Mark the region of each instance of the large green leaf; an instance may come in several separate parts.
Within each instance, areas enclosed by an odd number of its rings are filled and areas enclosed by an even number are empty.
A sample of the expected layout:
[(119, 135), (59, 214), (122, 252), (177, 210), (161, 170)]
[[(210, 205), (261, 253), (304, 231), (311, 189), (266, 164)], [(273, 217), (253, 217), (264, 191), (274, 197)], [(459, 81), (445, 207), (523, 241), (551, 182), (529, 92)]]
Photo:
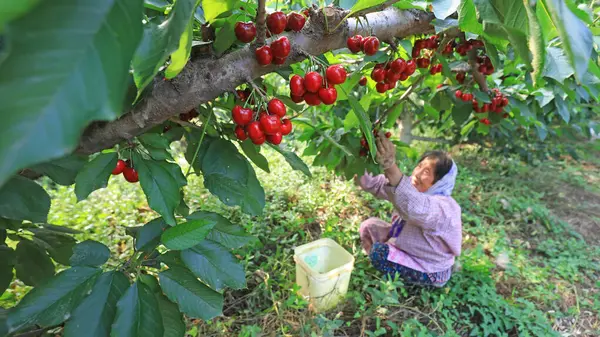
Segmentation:
[(246, 286), (245, 273), (243, 267), (226, 248), (217, 243), (210, 240), (204, 240), (197, 245), (181, 252), (181, 257), (186, 266), (198, 277), (212, 288), (219, 291), (226, 286), (236, 289), (240, 289)]
[(226, 21), (223, 27), (219, 29), (215, 36), (215, 39), (213, 47), (216, 54), (219, 55), (223, 54), (226, 50), (230, 48), (236, 40), (236, 37), (234, 31), (234, 26), (237, 20), (237, 17)]
[(260, 152), (260, 148), (252, 143), (250, 139), (248, 139), (240, 143), (241, 148), (247, 157), (252, 160), (255, 165), (263, 170), (268, 173), (270, 173), (269, 164), (266, 158)]
[(77, 241), (72, 237), (59, 233), (55, 233), (44, 231), (36, 231), (32, 241), (38, 244), (48, 252), (48, 253), (55, 261), (64, 265), (71, 265), (69, 260), (73, 253), (73, 248)]
[(164, 330), (163, 323), (157, 300), (148, 286), (143, 283), (138, 281), (131, 286), (118, 301), (116, 314), (114, 322), (112, 326), (111, 337), (163, 337)]
[(578, 80), (582, 79), (587, 70), (592, 48), (592, 36), (591, 32), (584, 22), (581, 21), (568, 7), (564, 0), (543, 0), (549, 12), (553, 22), (557, 29), (562, 43), (571, 64), (575, 71), (575, 75)]
[(570, 76), (574, 74), (574, 71), (562, 49), (555, 47), (548, 47), (547, 49), (545, 66), (543, 72), (543, 76), (547, 77), (552, 78), (561, 83)]
[(268, 144), (274, 149), (281, 154), (292, 168), (301, 172), (308, 177), (313, 177), (308, 166), (295, 152), (289, 151), (284, 150), (279, 146)]
[(109, 259), (110, 255), (110, 251), (108, 247), (101, 243), (96, 241), (91, 240), (87, 240), (77, 244), (73, 249), (73, 254), (70, 259), (70, 263), (74, 266), (78, 265), (95, 266), (99, 266), (105, 263)]
[(7, 1), (0, 3), (0, 32), (2, 32), (4, 25), (12, 20), (24, 15), (37, 5), (41, 0), (22, 0), (20, 1)]
[(129, 281), (123, 273), (115, 271), (109, 271), (99, 276), (95, 283), (89, 296), (84, 299), (81, 303), (74, 311), (70, 318), (66, 323), (64, 329), (64, 337), (78, 337), (82, 336), (95, 337), (102, 337), (109, 336), (116, 312), (116, 308), (117, 302), (122, 296), (129, 286)]
[(367, 9), (383, 4), (386, 0), (358, 0), (350, 9), (350, 14), (353, 14), (359, 11)]
[(194, 171), (198, 174), (201, 172), (203, 159), (209, 148), (211, 143), (216, 139), (207, 135), (205, 135), (198, 149), (198, 145), (202, 135), (202, 132), (199, 130), (194, 130), (186, 135), (187, 146), (185, 154), (185, 157), (188, 163), (193, 167)]
[(181, 36), (187, 28), (190, 21), (193, 17), (196, 0), (177, 0), (165, 21), (159, 24), (151, 21), (144, 27), (143, 37), (135, 52), (132, 63), (134, 72), (134, 77), (135, 83), (138, 89), (138, 96), (143, 90), (152, 80), (162, 66), (163, 66), (169, 55), (177, 50)]
[(169, 226), (162, 218), (157, 218), (147, 223), (138, 230), (136, 234), (135, 247), (136, 250), (153, 250), (160, 242), (160, 237), (163, 233)]
[(361, 104), (357, 101), (355, 97), (351, 96), (348, 96), (348, 100), (350, 104), (353, 109), (355, 114), (359, 121), (361, 130), (362, 130), (363, 134), (367, 141), (369, 146), (369, 152), (373, 154), (377, 152), (376, 151), (375, 140), (373, 134), (373, 129), (371, 121), (368, 115), (363, 108)]
[(186, 327), (184, 321), (183, 316), (176, 304), (170, 301), (162, 294), (157, 293), (155, 296), (157, 300), (159, 309), (161, 313), (163, 323), (164, 331), (163, 337), (180, 337), (184, 336), (186, 331)]
[(453, 107), (452, 112), (452, 117), (456, 125), (461, 125), (468, 119), (471, 114), (472, 110), (472, 105), (470, 104), (466, 104), (461, 102), (457, 102)]
[(50, 198), (46, 191), (38, 184), (26, 178), (19, 176), (15, 176), (0, 188), (0, 217), (13, 220), (29, 220), (33, 222), (45, 222), (50, 208)]
[(75, 191), (78, 201), (84, 200), (94, 191), (101, 188), (105, 188), (108, 184), (108, 180), (116, 166), (118, 156), (116, 152), (110, 153), (100, 153), (83, 167), (83, 168), (77, 175), (75, 179)]
[(76, 154), (72, 154), (44, 163), (36, 165), (30, 169), (34, 171), (49, 177), (58, 184), (68, 186), (74, 183), (77, 175), (87, 162), (87, 156), (84, 156)]
[(169, 139), (156, 133), (147, 133), (137, 137), (140, 142), (148, 152), (152, 158), (156, 160), (160, 160), (173, 159), (171, 155), (168, 151), (170, 144)]
[(7, 289), (11, 282), (13, 278), (13, 267), (16, 261), (15, 252), (12, 248), (5, 246), (0, 243), (0, 296)]
[(558, 97), (555, 97), (554, 101), (557, 111), (562, 118), (565, 122), (565, 123), (569, 123), (570, 119), (570, 114), (569, 109), (566, 103), (561, 97), (557, 96)]
[(216, 18), (222, 14), (233, 9), (236, 2), (235, 0), (202, 0), (202, 8), (204, 12), (204, 17), (207, 22), (212, 23), (214, 20)]
[(17, 277), (26, 284), (32, 286), (40, 286), (47, 282), (54, 274), (54, 266), (50, 258), (41, 247), (27, 240), (21, 240), (17, 246), (16, 251), (16, 259), (17, 257), (15, 268)]
[(483, 34), (483, 27), (481, 23), (477, 20), (477, 16), (475, 7), (472, 0), (463, 0), (458, 9), (458, 20), (460, 29), (464, 31), (480, 35)]
[(11, 333), (17, 331), (35, 324), (45, 327), (49, 327), (54, 326), (66, 320), (89, 292), (92, 288), (94, 282), (101, 271), (97, 268), (85, 267), (74, 267), (61, 272), (44, 284), (36, 287), (31, 290), (8, 315), (7, 324)]
[(189, 58), (191, 50), (193, 37), (193, 20), (190, 20), (187, 27), (183, 33), (180, 38), (179, 45), (176, 51), (171, 54), (170, 62), (165, 71), (165, 76), (167, 79), (171, 79), (178, 75), (183, 69)]
[(197, 219), (195, 220), (189, 220), (176, 226), (167, 229), (161, 236), (161, 241), (168, 249), (175, 250), (183, 250), (194, 246), (203, 241), (212, 228), (214, 227), (216, 223), (207, 219)]
[(523, 0), (528, 19), (529, 29), (529, 38), (528, 42), (529, 48), (532, 54), (532, 61), (533, 71), (532, 75), (534, 84), (537, 84), (541, 78), (544, 69), (545, 57), (545, 43), (540, 25), (534, 9), (530, 6), (528, 0)]
[(204, 177), (204, 184), (210, 192), (218, 197), (225, 204), (229, 206), (239, 205), (245, 213), (252, 215), (260, 215), (265, 204), (264, 191), (258, 182), (255, 173), (253, 169), (244, 156), (240, 154), (232, 143), (223, 139), (212, 141), (203, 158), (202, 165), (202, 170)]
[(215, 222), (215, 225), (206, 237), (206, 238), (216, 242), (230, 249), (236, 249), (243, 246), (255, 238), (246, 233), (242, 227), (233, 224), (226, 218), (216, 213), (203, 211), (198, 211), (191, 214), (186, 218), (189, 220), (197, 220), (204, 219)]
[(209, 288), (188, 271), (180, 267), (170, 267), (169, 269), (160, 273), (159, 278), (161, 287), (166, 296), (172, 301), (178, 304), (180, 311), (192, 318), (199, 318), (204, 320), (208, 320), (222, 314), (223, 296), (219, 293)]
[(433, 0), (432, 5), (434, 14), (437, 19), (443, 20), (457, 11), (458, 8), (461, 3), (461, 0)]
[(141, 35), (143, 0), (111, 0), (96, 2), (81, 0), (56, 0), (42, 2), (27, 15), (7, 25), (5, 32), (11, 43), (11, 51), (8, 56), (0, 65), (0, 112), (6, 127), (0, 138), (0, 185), (19, 168), (60, 157), (72, 151), (79, 141), (82, 129), (92, 121), (113, 119), (121, 113), (127, 86), (128, 72), (131, 58)]
[(133, 159), (133, 164), (138, 172), (141, 186), (148, 200), (149, 206), (163, 217), (166, 223), (172, 226), (176, 224), (174, 212), (180, 202), (180, 188), (186, 185), (186, 180), (180, 168), (177, 164), (169, 163), (165, 161), (145, 160), (138, 154), (134, 152)]
[(558, 36), (558, 31), (551, 18), (548, 10), (543, 1), (537, 1), (536, 4), (536, 15), (538, 19), (544, 39), (546, 45), (550, 41)]

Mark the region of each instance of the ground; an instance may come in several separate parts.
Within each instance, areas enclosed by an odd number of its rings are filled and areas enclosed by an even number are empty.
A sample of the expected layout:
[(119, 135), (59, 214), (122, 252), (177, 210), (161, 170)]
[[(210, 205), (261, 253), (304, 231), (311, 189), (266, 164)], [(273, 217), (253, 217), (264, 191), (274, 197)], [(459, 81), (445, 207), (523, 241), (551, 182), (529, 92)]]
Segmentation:
[[(370, 265), (360, 248), (357, 230), (361, 221), (370, 216), (389, 217), (391, 206), (357, 190), (351, 182), (345, 181), (322, 169), (312, 168), (314, 178), (310, 179), (291, 169), (276, 152), (263, 150), (270, 160), (271, 174), (257, 170), (266, 191), (267, 203), (263, 217), (250, 218), (234, 208), (226, 207), (204, 189), (201, 178), (194, 177), (186, 189), (186, 199), (191, 208), (216, 211), (242, 225), (258, 239), (254, 243), (234, 253), (246, 264), (248, 287), (242, 290), (227, 291), (223, 317), (208, 322), (188, 321), (189, 336), (471, 336), (600, 336), (600, 142), (581, 144), (579, 162), (570, 157), (531, 164), (524, 163), (514, 158), (496, 157), (491, 153), (471, 147), (452, 148), (460, 173), (454, 196), (463, 209), (463, 252), (459, 260), (460, 269), (444, 289), (428, 290), (409, 287), (396, 280), (385, 280)], [(125, 233), (125, 227), (143, 224), (157, 215), (149, 209), (139, 185), (127, 183), (120, 176), (112, 177), (108, 188), (94, 192), (88, 200), (77, 203), (72, 187), (52, 186), (50, 190), (53, 200), (49, 223), (74, 227), (88, 232), (79, 239), (90, 238), (109, 244), (113, 252), (112, 263), (131, 254), (131, 239)], [(347, 299), (338, 308), (324, 314), (311, 314), (306, 302), (295, 294), (295, 266), (292, 258), (294, 247), (314, 240), (320, 237), (329, 237), (335, 240), (357, 258)], [(0, 306), (11, 306), (28, 289), (15, 282), (10, 290), (0, 297)], [(403, 169), (408, 170), (412, 163), (402, 162)]]

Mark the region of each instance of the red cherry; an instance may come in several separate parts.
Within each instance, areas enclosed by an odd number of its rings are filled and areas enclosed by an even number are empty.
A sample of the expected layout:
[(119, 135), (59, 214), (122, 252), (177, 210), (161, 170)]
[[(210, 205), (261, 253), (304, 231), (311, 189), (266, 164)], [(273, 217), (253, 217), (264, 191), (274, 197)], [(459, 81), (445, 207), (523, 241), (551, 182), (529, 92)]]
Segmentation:
[(488, 65), (487, 68), (487, 70), (486, 75), (490, 75), (494, 73), (495, 70), (493, 66), (492, 65)]
[(385, 93), (388, 89), (389, 88), (388, 84), (380, 82), (376, 84), (376, 90), (380, 93)]
[(365, 41), (364, 40), (363, 50), (366, 55), (372, 55), (376, 54), (379, 48), (380, 44), (379, 40), (377, 37), (371, 36), (372, 37), (367, 37)]
[(420, 58), (418, 59), (417, 60), (417, 64), (419, 68), (425, 68), (429, 67), (430, 63), (430, 59), (428, 58)]
[(376, 68), (372, 70), (371, 77), (374, 81), (378, 82), (382, 82), (385, 78), (386, 76), (386, 72), (384, 69), (380, 68)]
[(301, 31), (305, 24), (306, 19), (303, 15), (293, 12), (287, 15), (287, 28), (296, 32), (297, 32)]
[(243, 108), (239, 105), (235, 105), (233, 109), (232, 110), (232, 115), (234, 122), (238, 125), (244, 126), (252, 121), (253, 113), (251, 109), (247, 108)]
[(359, 81), (359, 85), (361, 86), (365, 86), (367, 83), (367, 78), (364, 76), (363, 75)]
[(294, 103), (300, 103), (304, 101), (304, 97), (303, 96), (299, 96), (291, 94), (290, 97)]
[(481, 110), (481, 108), (480, 108), (476, 99), (473, 99), (472, 102), (472, 106), (475, 111), (476, 112), (480, 112)]
[(281, 11), (277, 11), (272, 13), (267, 16), (267, 26), (269, 30), (272, 34), (278, 34), (282, 33), (285, 29), (287, 25), (287, 19), (286, 15), (282, 12)]
[(388, 86), (388, 90), (390, 90), (396, 87), (396, 85), (397, 81), (390, 81), (387, 79), (386, 78), (385, 82)]
[(236, 126), (234, 131), (237, 138), (238, 139), (242, 141), (246, 140), (248, 137), (243, 127), (239, 125), (237, 126)]
[(346, 79), (347, 73), (343, 66), (339, 65), (330, 65), (326, 70), (326, 76), (328, 83), (333, 84), (340, 84), (344, 83)]
[(285, 63), (286, 59), (285, 57), (282, 58), (278, 57), (274, 57), (272, 63), (276, 65), (280, 65)]
[(362, 138), (360, 142), (361, 142), (361, 146), (364, 148), (368, 148), (368, 143), (366, 139), (367, 138)]
[(400, 74), (406, 70), (407, 66), (406, 62), (402, 59), (401, 58), (397, 59), (392, 62), (390, 67), (393, 72)]
[(481, 64), (478, 68), (478, 71), (483, 74), (486, 74), (487, 72), (487, 68), (486, 66), (482, 64), (482, 66)]
[(504, 107), (508, 105), (509, 103), (509, 102), (508, 98), (504, 97), (502, 99), (502, 104), (500, 104)]
[(509, 114), (508, 113), (504, 113), (502, 117), (504, 118), (508, 118), (509, 116)]
[(247, 100), (248, 96), (245, 90), (236, 90), (237, 95), (240, 100), (244, 102)]
[(282, 135), (287, 135), (291, 133), (292, 129), (292, 124), (291, 120), (287, 119), (283, 119), (281, 123), (282, 123), (280, 128), (281, 130)]
[(452, 53), (453, 49), (452, 44), (450, 43), (448, 43), (445, 47), (442, 53), (443, 55), (447, 55)]
[(280, 132), (281, 121), (279, 117), (275, 115), (266, 115), (266, 114), (261, 116), (259, 120), (261, 128), (265, 134), (270, 135), (272, 135), (278, 132)]
[(480, 120), (480, 122), (486, 125), (490, 125), (491, 123), (489, 119), (488, 118), (484, 118)]
[(139, 181), (139, 178), (138, 173), (134, 168), (130, 167), (125, 167), (123, 171), (123, 175), (127, 182), (134, 183)]
[(256, 145), (262, 145), (266, 140), (266, 136), (264, 135), (261, 136), (256, 138), (251, 138), (252, 143), (254, 143)]
[[(313, 71), (306, 74), (305, 77), (304, 81), (304, 85), (307, 91), (314, 93), (317, 93), (322, 86), (323, 82), (323, 80), (322, 76), (318, 73)], [(306, 101), (306, 96), (305, 99)]]
[(385, 133), (385, 137), (388, 138), (390, 138), (392, 134), (392, 133), (388, 131), (388, 132)]
[(399, 80), (402, 81), (404, 81), (408, 79), (409, 75), (405, 72), (401, 74), (400, 75)]
[(288, 56), (290, 52), (291, 48), (291, 45), (289, 39), (285, 36), (281, 36), (281, 37), (271, 43), (271, 48), (273, 56), (276, 57), (284, 58)]
[(491, 104), (485, 103), (482, 108), (481, 111), (482, 112), (484, 113), (489, 111), (490, 105)]
[(252, 41), (255, 37), (257, 32), (255, 25), (251, 22), (237, 22), (235, 25), (234, 31), (237, 39), (242, 42), (244, 43), (248, 43)]
[(460, 90), (456, 90), (455, 95), (457, 99), (461, 99), (462, 97), (462, 92)]
[(124, 160), (118, 159), (118, 160), (115, 167), (112, 172), (113, 175), (116, 175), (121, 174), (126, 167), (126, 164)]
[(404, 73), (408, 74), (406, 75), (408, 76), (412, 75), (416, 71), (417, 65), (414, 60), (410, 60), (406, 62), (406, 69)]
[(421, 50), (420, 48), (415, 48), (417, 47), (413, 48), (412, 52), (411, 53), (412, 58), (418, 58), (420, 56)]
[(270, 64), (271, 64), (272, 60), (273, 60), (272, 51), (270, 47), (266, 45), (261, 47), (260, 47), (255, 50), (255, 55), (256, 59), (259, 64), (264, 66)]
[(282, 139), (283, 136), (281, 132), (278, 132), (272, 135), (267, 135), (266, 140), (270, 143), (275, 145), (279, 145), (281, 143)]
[(435, 87), (438, 89), (443, 88), (444, 84), (442, 83), (439, 84)]
[(466, 76), (464, 72), (459, 72), (458, 74), (457, 72), (456, 79), (460, 84), (464, 83), (465, 77)]
[(268, 109), (269, 114), (276, 115), (280, 117), (284, 117), (286, 114), (286, 107), (284, 103), (280, 100), (276, 98), (272, 98), (268, 103)]
[(290, 80), (290, 91), (292, 95), (299, 96), (303, 96), (306, 91), (305, 87), (304, 86), (304, 80), (301, 76), (297, 75), (293, 75), (291, 79)]
[(329, 105), (334, 104), (337, 98), (337, 91), (335, 88), (331, 87), (332, 88), (320, 88), (318, 94), (319, 97), (324, 104)]
[(388, 82), (395, 82), (399, 80), (401, 75), (401, 74), (395, 72), (390, 69), (390, 70), (385, 71), (385, 81)]
[(349, 37), (347, 40), (347, 46), (349, 50), (353, 53), (357, 53), (362, 50), (363, 42), (363, 37), (360, 35), (356, 35)]
[(471, 101), (472, 99), (471, 97), (470, 99), (470, 94), (466, 93), (463, 93), (461, 97), (461, 99), (465, 102)]
[(366, 149), (362, 148), (361, 148), (359, 152), (359, 155), (362, 157), (364, 157), (368, 155), (368, 151)]
[(493, 109), (494, 112), (499, 114), (503, 112), (503, 107), (498, 106)]
[(265, 136), (263, 130), (262, 130), (259, 122), (258, 121), (254, 121), (252, 122), (246, 126), (246, 132), (247, 134), (252, 140), (257, 139), (262, 137), (264, 138)]
[(312, 106), (316, 106), (320, 104), (321, 104), (321, 100), (318, 94), (316, 93), (311, 92), (307, 92), (304, 96), (304, 99), (308, 105)]

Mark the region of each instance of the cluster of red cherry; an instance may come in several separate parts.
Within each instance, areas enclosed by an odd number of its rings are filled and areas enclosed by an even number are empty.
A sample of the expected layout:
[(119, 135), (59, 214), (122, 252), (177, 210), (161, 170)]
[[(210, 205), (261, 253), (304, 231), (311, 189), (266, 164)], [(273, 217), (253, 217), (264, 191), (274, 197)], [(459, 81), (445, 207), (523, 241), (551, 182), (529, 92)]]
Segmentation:
[[(473, 110), (477, 113), (483, 113), (492, 112), (498, 114), (502, 114), (502, 118), (506, 118), (510, 115), (504, 112), (504, 108), (509, 104), (508, 98), (501, 93), (497, 88), (494, 88), (495, 96), (491, 99), (491, 103), (485, 103), (481, 104), (478, 100), (474, 98), (473, 94), (468, 93), (464, 93), (458, 89), (455, 93), (455, 97), (465, 102), (472, 102)], [(487, 125), (492, 124), (488, 118), (481, 118), (480, 122)]]
[[(360, 144), (361, 142), (361, 148), (359, 152), (359, 154), (361, 157), (366, 156), (369, 154), (369, 146), (365, 136), (364, 138), (364, 135), (361, 139)], [(385, 137), (388, 138), (390, 138), (392, 134), (389, 131), (385, 133)], [(378, 130), (376, 129), (373, 130), (373, 135), (376, 136), (378, 135)]]
[(357, 53), (363, 51), (367, 55), (374, 55), (379, 50), (380, 42), (378, 38), (374, 36), (369, 36), (364, 38), (360, 35), (355, 35), (347, 38), (347, 46), (349, 50), (353, 53)]
[(118, 159), (118, 160), (115, 167), (112, 172), (112, 175), (117, 175), (122, 173), (126, 181), (131, 182), (129, 183), (134, 183), (139, 181), (138, 173), (133, 167), (130, 160), (124, 161), (122, 159)]
[(337, 99), (337, 92), (335, 85), (341, 84), (346, 81), (347, 73), (345, 69), (342, 65), (336, 64), (328, 67), (325, 71), (325, 81), (322, 75), (315, 71), (309, 72), (303, 77), (294, 74), (290, 80), (290, 98), (296, 103), (300, 103), (304, 101), (311, 106), (316, 106), (322, 103), (328, 105), (334, 104)]
[(290, 134), (292, 130), (292, 122), (288, 119), (284, 118), (287, 111), (285, 104), (280, 99), (272, 98), (267, 105), (267, 112), (263, 109), (258, 113), (250, 108), (243, 107), (236, 104), (232, 110), (232, 117), (236, 125), (235, 130), (235, 134), (238, 139), (243, 141), (249, 138), (255, 145), (260, 145), (267, 141), (272, 144), (277, 145), (281, 143), (283, 136)]
[(376, 64), (371, 73), (371, 77), (376, 83), (376, 89), (380, 94), (396, 87), (397, 80), (404, 81), (410, 77), (416, 70), (417, 66), (414, 60), (405, 61), (403, 58), (398, 58), (386, 64), (380, 63)]

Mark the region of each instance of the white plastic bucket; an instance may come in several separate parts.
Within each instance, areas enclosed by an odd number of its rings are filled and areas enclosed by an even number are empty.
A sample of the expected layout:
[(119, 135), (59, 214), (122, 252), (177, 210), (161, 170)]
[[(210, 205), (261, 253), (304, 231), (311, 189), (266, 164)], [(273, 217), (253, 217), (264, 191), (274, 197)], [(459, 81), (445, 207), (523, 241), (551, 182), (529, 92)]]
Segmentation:
[(335, 307), (347, 292), (351, 274), (355, 261), (354, 257), (332, 239), (327, 238), (323, 238), (295, 248), (295, 253), (294, 258), (296, 265), (296, 282), (300, 287), (299, 293), (309, 299), (313, 309), (317, 312), (324, 311)]

